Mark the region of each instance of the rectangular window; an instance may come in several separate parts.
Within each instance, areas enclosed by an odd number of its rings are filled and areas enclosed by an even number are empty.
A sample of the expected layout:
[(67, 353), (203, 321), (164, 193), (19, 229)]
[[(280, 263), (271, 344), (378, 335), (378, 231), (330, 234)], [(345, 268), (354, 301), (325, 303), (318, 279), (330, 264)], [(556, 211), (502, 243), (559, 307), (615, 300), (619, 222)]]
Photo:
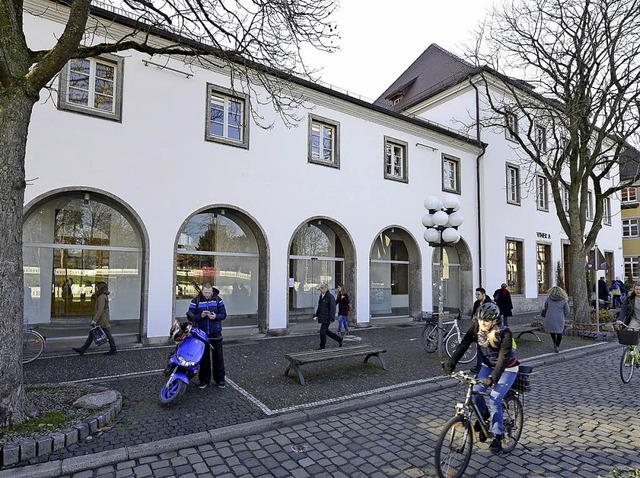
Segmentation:
[(231, 90), (210, 84), (208, 84), (208, 109), (205, 140), (246, 148), (249, 148), (248, 129), (249, 124), (246, 95), (241, 95)]
[(518, 132), (518, 122), (516, 114), (511, 112), (505, 113), (505, 138), (511, 140), (515, 140)]
[(407, 160), (407, 152), (408, 144), (405, 142), (384, 136), (384, 175), (385, 179), (390, 179), (408, 183)]
[(623, 238), (633, 238), (638, 237), (639, 233), (639, 223), (638, 218), (633, 218), (629, 219), (622, 219), (622, 229), (623, 227), (622, 234)]
[(511, 204), (520, 205), (520, 185), (519, 168), (513, 165), (507, 164), (506, 169), (506, 182), (507, 198), (507, 202)]
[(568, 215), (569, 209), (569, 191), (567, 187), (563, 185), (562, 189), (562, 193), (563, 205), (565, 211)]
[(510, 292), (519, 294), (523, 293), (524, 288), (523, 279), (523, 269), (522, 242), (514, 240), (507, 240), (506, 245), (506, 261), (507, 267), (506, 274), (508, 287)]
[(308, 162), (339, 168), (339, 123), (328, 119), (313, 115), (309, 115)]
[(535, 128), (535, 141), (536, 145), (540, 152), (545, 152), (547, 147), (546, 136), (546, 130), (544, 127), (536, 125)]
[(622, 203), (629, 203), (636, 202), (638, 201), (637, 196), (637, 188), (635, 187), (626, 187), (621, 190), (621, 199)]
[(537, 184), (537, 206), (538, 210), (545, 211), (549, 211), (548, 192), (548, 183), (547, 179), (543, 176), (538, 175), (536, 178)]
[(551, 286), (551, 246), (546, 244), (537, 244), (536, 247), (537, 271), (538, 293), (542, 294), (547, 292)]
[(449, 156), (443, 155), (442, 160), (442, 190), (449, 192), (460, 193), (460, 177), (459, 166), (460, 164), (459, 159)]
[(625, 279), (630, 282), (631, 280), (636, 281), (640, 278), (640, 258), (636, 256), (624, 256), (625, 268)]
[(96, 58), (71, 59), (61, 71), (60, 77), (58, 109), (72, 111), (117, 121), (121, 121), (122, 113), (122, 83), (124, 59), (114, 55), (106, 54)]
[(605, 198), (603, 202), (604, 209), (603, 214), (603, 221), (605, 225), (611, 225), (611, 199), (609, 198)]
[(593, 193), (589, 190), (587, 194), (586, 215), (586, 219), (589, 220), (593, 220), (594, 215), (593, 200)]

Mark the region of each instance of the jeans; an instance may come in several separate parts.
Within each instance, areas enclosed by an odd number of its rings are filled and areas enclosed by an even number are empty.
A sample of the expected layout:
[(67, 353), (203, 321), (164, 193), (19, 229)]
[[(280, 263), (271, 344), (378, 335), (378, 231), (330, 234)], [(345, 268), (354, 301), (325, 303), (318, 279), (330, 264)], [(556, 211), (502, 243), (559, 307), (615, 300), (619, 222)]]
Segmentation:
[(342, 328), (343, 326), (345, 330), (347, 333), (349, 330), (347, 321), (347, 317), (345, 316), (340, 315), (338, 318), (338, 332), (341, 332)]
[[(517, 372), (513, 371), (504, 371), (498, 381), (494, 386), (489, 395), (489, 408), (488, 410), (484, 395), (478, 395), (474, 396), (474, 400), (478, 408), (482, 415), (486, 415), (489, 410), (491, 417), (491, 422), (490, 431), (495, 435), (503, 435), (503, 417), (502, 402), (504, 397), (510, 389), (516, 378)], [(480, 379), (489, 377), (494, 369), (483, 365), (478, 375), (479, 380)], [(487, 390), (487, 387), (480, 385), (475, 385), (473, 391), (483, 392)]]

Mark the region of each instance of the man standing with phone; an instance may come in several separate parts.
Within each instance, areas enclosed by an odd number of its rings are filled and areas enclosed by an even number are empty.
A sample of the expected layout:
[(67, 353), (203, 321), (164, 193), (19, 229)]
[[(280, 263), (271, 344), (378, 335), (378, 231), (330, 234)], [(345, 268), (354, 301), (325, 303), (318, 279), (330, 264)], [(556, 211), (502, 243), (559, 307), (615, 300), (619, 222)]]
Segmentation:
[[(222, 322), (227, 316), (225, 305), (219, 295), (219, 291), (208, 282), (203, 284), (201, 292), (191, 301), (187, 315), (190, 321), (194, 322), (195, 326), (205, 332), (210, 339), (211, 347), (207, 347), (200, 363), (199, 374), (200, 388), (204, 389), (210, 385), (212, 374), (212, 362), (213, 364), (213, 378), (219, 388), (224, 388), (226, 384), (222, 340)], [(211, 348), (213, 348), (213, 362), (211, 358)]]

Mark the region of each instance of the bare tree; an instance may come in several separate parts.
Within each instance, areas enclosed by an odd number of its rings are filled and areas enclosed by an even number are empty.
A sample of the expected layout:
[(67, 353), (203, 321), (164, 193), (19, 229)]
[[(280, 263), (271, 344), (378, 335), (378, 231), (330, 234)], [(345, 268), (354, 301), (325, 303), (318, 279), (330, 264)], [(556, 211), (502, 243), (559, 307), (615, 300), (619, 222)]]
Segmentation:
[[(509, 0), (494, 9), (477, 35), (477, 41), (470, 55), (481, 68), (487, 110), (486, 125), (505, 128), (515, 143), (520, 162), (528, 169), (528, 174), (541, 174), (548, 180), (557, 216), (570, 241), (570, 290), (573, 297), (575, 321), (585, 322), (590, 319), (585, 271), (586, 258), (596, 242), (604, 218), (611, 214), (610, 199), (621, 189), (631, 184), (635, 178), (622, 182), (618, 175), (618, 160), (630, 143), (638, 139), (640, 112), (640, 0)], [(527, 81), (513, 80), (514, 72)]]
[[(0, 336), (0, 426), (22, 422), (33, 412), (26, 398), (22, 369), (20, 347), (23, 312), (22, 228), (25, 181), (25, 156), (27, 137), (33, 106), (54, 78), (70, 59), (86, 58), (108, 53), (131, 50), (164, 57), (193, 58), (205, 67), (210, 63), (227, 67), (234, 87), (249, 92), (254, 120), (261, 118), (255, 102), (269, 101), (286, 123), (295, 122), (294, 109), (301, 101), (285, 81), (293, 75), (309, 78), (311, 74), (302, 60), (301, 48), (306, 44), (323, 51), (332, 51), (337, 35), (329, 17), (336, 5), (333, 0), (259, 0), (245, 1), (223, 0), (122, 0), (118, 7), (89, 0), (69, 0), (48, 4), (47, 8), (64, 10), (69, 14), (63, 32), (51, 49), (34, 51), (29, 48), (28, 33), (23, 28), (24, 15), (39, 13), (27, 11), (23, 0), (0, 0)], [(124, 28), (111, 29), (115, 21), (129, 31), (114, 39), (112, 34)], [(255, 91), (256, 86), (265, 88), (269, 98), (261, 101)]]

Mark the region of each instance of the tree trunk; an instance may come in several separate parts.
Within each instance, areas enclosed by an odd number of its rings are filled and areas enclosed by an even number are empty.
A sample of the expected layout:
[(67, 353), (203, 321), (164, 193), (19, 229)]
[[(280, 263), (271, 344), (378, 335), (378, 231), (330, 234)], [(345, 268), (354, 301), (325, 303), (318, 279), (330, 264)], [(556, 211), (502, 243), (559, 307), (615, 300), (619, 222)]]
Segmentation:
[(24, 193), (25, 187), (25, 159), (27, 136), (34, 99), (18, 88), (7, 88), (0, 93), (0, 284), (0, 386), (0, 427), (22, 422), (33, 414), (25, 392), (22, 363), (23, 284), (22, 238)]
[(575, 323), (590, 323), (590, 307), (586, 281), (585, 276), (585, 269), (587, 252), (579, 234), (577, 238), (572, 238), (570, 251), (570, 271), (571, 293), (573, 300), (573, 315)]

